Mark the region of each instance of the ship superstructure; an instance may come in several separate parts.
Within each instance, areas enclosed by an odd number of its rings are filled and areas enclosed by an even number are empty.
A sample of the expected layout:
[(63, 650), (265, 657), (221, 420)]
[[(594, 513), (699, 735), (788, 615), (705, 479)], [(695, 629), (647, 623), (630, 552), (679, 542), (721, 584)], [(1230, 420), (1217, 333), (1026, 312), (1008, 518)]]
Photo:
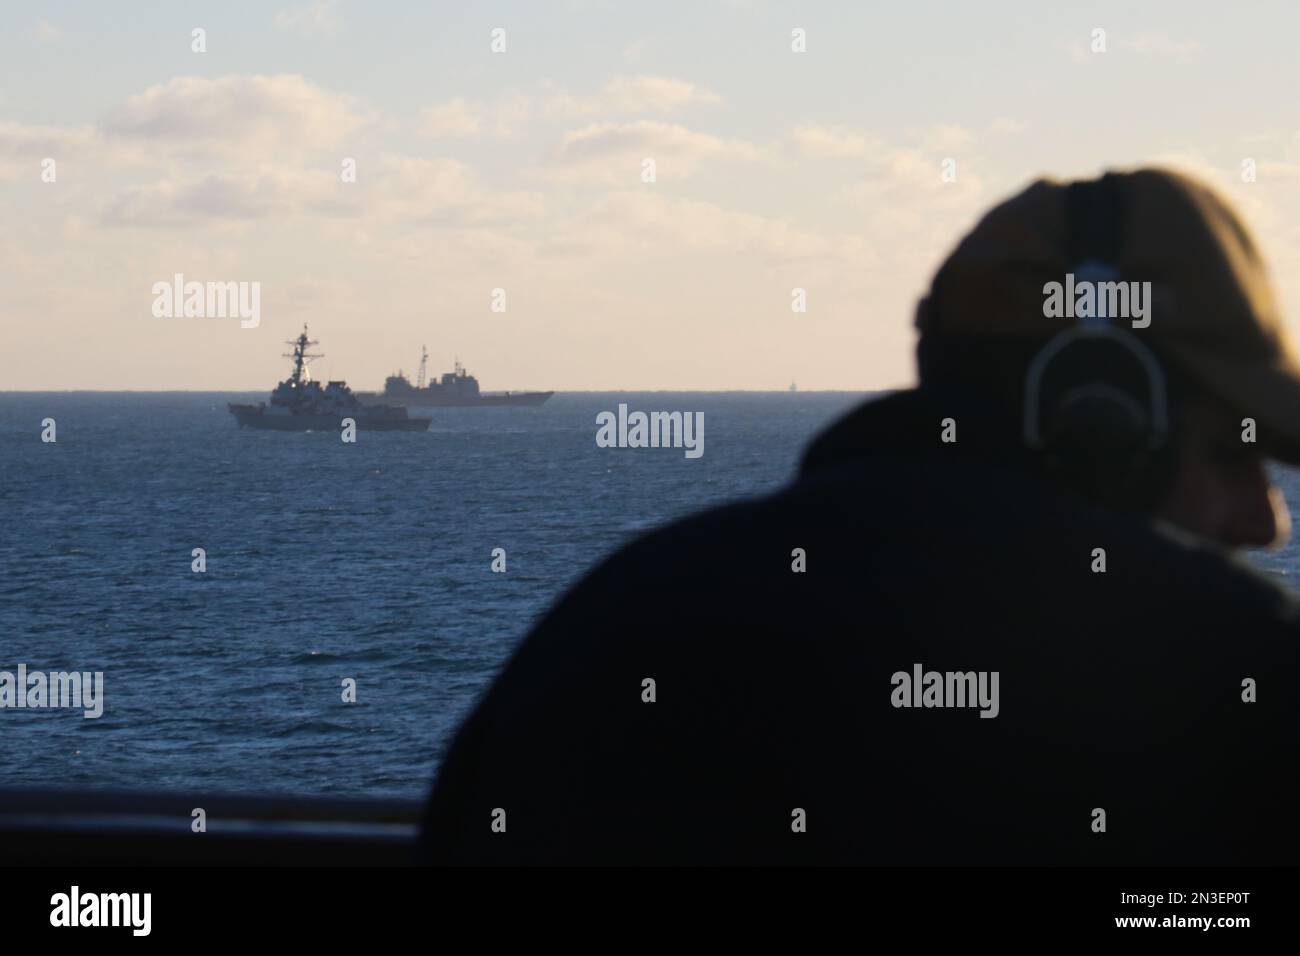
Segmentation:
[(510, 392), (489, 393), (481, 391), (478, 380), (456, 359), (451, 372), (443, 373), (438, 381), (427, 381), (428, 350), (423, 347), (416, 384), (412, 384), (402, 371), (386, 377), (383, 393), (362, 393), (360, 398), (368, 400), (373, 398), (400, 401), (415, 407), (539, 406), (553, 395), (554, 391)]
[(384, 404), (363, 404), (343, 380), (330, 380), (323, 386), (311, 378), (307, 363), (322, 356), (308, 351), (319, 343), (309, 338), (306, 324), (297, 339), (287, 342), (293, 349), (283, 357), (294, 359), (290, 377), (276, 385), (267, 402), (255, 405), (230, 403), (228, 407), (240, 425), (265, 429), (296, 431), (339, 430), (345, 418), (353, 419), (358, 430), (426, 430), (431, 422), (430, 418), (410, 417), (405, 406)]

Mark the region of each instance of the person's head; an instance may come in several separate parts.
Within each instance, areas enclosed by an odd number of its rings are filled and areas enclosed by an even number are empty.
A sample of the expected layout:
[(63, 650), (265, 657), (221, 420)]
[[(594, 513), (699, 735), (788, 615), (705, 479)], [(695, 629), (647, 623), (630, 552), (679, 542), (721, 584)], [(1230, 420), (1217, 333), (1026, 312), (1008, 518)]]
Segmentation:
[(1206, 186), (1177, 173), (1146, 169), (1071, 185), (1042, 180), (990, 211), (944, 262), (918, 309), (920, 387), (968, 393), (1016, 418), (1017, 440), (1050, 478), (1112, 505), (1137, 509), (1230, 547), (1279, 544), (1289, 530), (1289, 515), (1265, 468), (1268, 457), (1300, 464), (1300, 365), (1293, 356), (1263, 263), (1245, 226), (1227, 204)]

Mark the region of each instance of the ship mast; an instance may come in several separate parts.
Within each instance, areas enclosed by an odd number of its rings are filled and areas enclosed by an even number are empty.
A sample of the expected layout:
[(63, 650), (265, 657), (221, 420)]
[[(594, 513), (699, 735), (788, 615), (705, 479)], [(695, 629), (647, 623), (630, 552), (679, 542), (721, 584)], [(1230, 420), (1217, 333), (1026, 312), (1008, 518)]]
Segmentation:
[(426, 369), (428, 353), (427, 352), (427, 347), (422, 346), (422, 355), (418, 373), (417, 388), (422, 389), (426, 386)]
[(316, 340), (309, 340), (307, 333), (307, 327), (305, 323), (303, 329), (297, 339), (285, 342), (293, 347), (292, 353), (284, 353), (282, 357), (288, 357), (294, 359), (294, 369), (290, 381), (295, 388), (311, 379), (306, 367), (307, 362), (313, 359), (322, 357), (322, 354), (308, 354), (307, 349), (318, 344)]

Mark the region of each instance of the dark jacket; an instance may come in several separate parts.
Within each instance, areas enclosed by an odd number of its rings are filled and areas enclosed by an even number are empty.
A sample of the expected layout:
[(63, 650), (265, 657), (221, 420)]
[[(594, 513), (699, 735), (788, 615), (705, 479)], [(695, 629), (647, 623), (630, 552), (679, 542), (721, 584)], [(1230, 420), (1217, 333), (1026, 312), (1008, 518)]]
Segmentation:
[[(1297, 603), (1272, 582), (1224, 554), (1141, 520), (1063, 495), (1015, 468), (968, 421), (955, 446), (938, 441), (944, 409), (919, 392), (906, 392), (862, 406), (817, 439), (795, 484), (767, 498), (711, 510), (644, 536), (601, 564), (562, 599), (527, 638), (459, 731), (429, 801), (422, 847), (427, 862), (784, 863), (1162, 863), (1296, 862)], [(978, 707), (897, 707), (896, 672), (998, 672), (998, 716), (981, 718)], [(806, 572), (791, 571), (795, 548), (806, 551)], [(1257, 702), (1242, 701), (1245, 679), (1256, 681)], [(1094, 573), (1095, 548), (1105, 549), (1106, 571)], [(655, 681), (655, 702), (643, 701), (645, 678)], [(505, 810), (505, 832), (493, 832), (496, 810)]]

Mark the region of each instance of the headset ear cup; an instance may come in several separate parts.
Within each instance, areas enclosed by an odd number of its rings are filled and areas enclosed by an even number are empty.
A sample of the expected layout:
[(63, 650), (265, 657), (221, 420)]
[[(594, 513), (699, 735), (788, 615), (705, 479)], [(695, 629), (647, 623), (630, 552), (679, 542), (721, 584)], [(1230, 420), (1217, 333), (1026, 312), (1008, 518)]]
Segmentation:
[(1090, 459), (1085, 465), (1080, 456), (1053, 450), (1046, 451), (1043, 456), (1044, 469), (1054, 484), (1071, 490), (1090, 499), (1113, 507), (1150, 513), (1165, 501), (1173, 486), (1177, 470), (1177, 455), (1172, 447), (1142, 450), (1121, 461)]
[(1158, 359), (1129, 333), (1106, 326), (1067, 329), (1047, 344), (1032, 361), (1025, 380), (1025, 442), (1042, 452), (1042, 463), (1054, 482), (1103, 503), (1126, 509), (1149, 510), (1159, 503), (1171, 485), (1176, 461), (1169, 440), (1167, 381)]
[(1148, 460), (1141, 471), (1138, 504), (1143, 510), (1152, 511), (1166, 501), (1176, 482), (1179, 468), (1181, 451), (1179, 443), (1175, 440), (1176, 432), (1171, 430), (1170, 437), (1163, 445), (1148, 452)]
[(1094, 500), (1117, 506), (1137, 506), (1151, 455), (1143, 440), (1146, 433), (1140, 409), (1134, 409), (1132, 402), (1096, 394), (1071, 394), (1045, 414), (1044, 460), (1056, 483)]

